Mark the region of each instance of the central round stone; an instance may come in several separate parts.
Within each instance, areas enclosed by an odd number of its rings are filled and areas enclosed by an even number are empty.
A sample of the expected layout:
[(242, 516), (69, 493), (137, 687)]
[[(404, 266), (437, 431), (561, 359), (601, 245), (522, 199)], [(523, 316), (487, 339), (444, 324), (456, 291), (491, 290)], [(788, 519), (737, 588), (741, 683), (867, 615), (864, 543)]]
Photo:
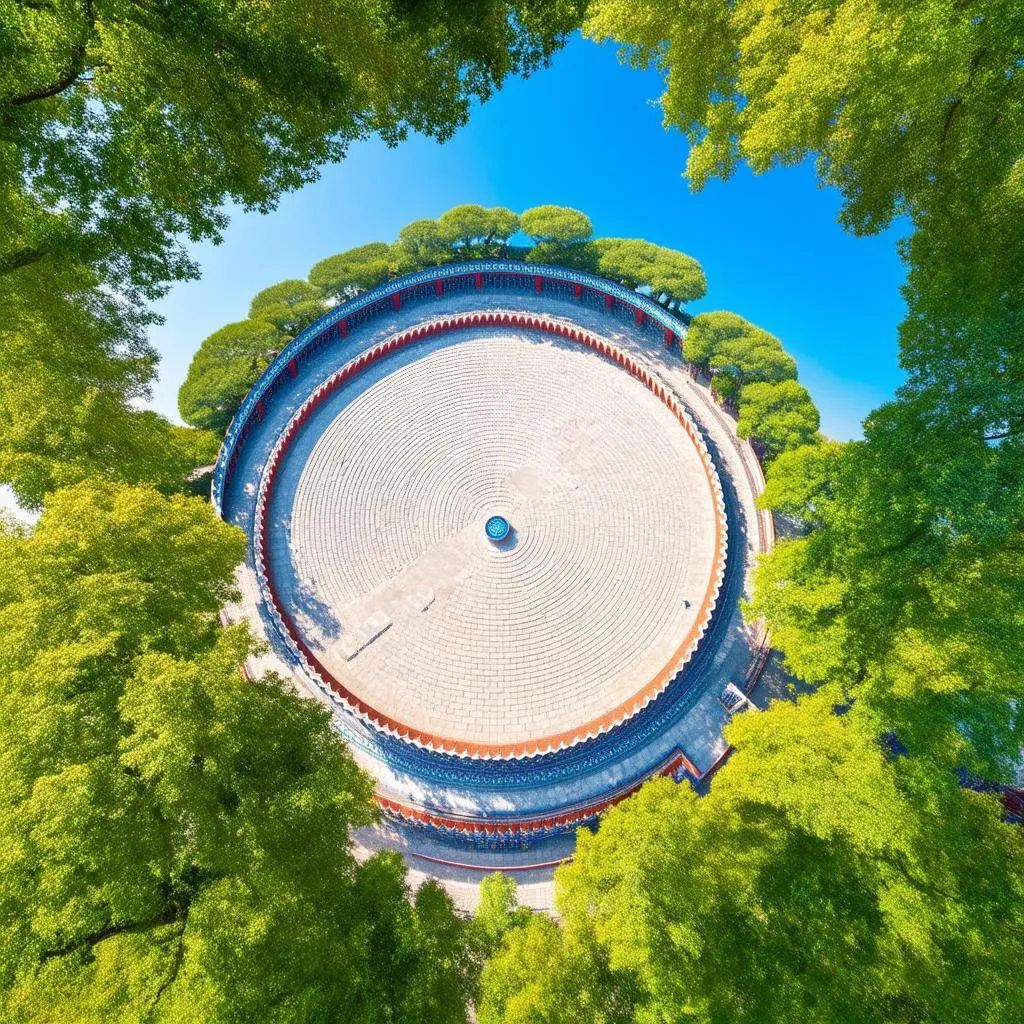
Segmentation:
[(486, 522), (485, 527), (485, 531), (488, 538), (493, 542), (501, 542), (507, 538), (511, 530), (511, 526), (507, 519), (502, 516), (495, 515), (490, 517)]

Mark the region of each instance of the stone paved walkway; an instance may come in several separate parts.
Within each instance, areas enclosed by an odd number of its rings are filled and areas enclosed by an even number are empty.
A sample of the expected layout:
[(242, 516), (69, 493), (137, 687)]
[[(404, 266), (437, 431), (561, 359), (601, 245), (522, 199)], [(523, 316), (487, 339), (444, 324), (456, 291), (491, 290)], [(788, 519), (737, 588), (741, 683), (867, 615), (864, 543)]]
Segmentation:
[[(380, 713), (429, 733), (468, 741), (510, 743), (572, 730), (616, 707), (676, 660), (681, 641), (691, 631), (712, 578), (716, 508), (698, 451), (668, 409), (638, 381), (594, 353), (532, 333), (477, 329), (457, 333), (391, 356), (371, 384), (339, 389), (304, 427), (305, 445), (293, 444), (275, 487), (271, 508), (271, 556), (277, 588), (327, 669)], [(498, 546), (487, 539), (483, 527), (490, 514), (504, 514), (513, 525), (513, 537)]]

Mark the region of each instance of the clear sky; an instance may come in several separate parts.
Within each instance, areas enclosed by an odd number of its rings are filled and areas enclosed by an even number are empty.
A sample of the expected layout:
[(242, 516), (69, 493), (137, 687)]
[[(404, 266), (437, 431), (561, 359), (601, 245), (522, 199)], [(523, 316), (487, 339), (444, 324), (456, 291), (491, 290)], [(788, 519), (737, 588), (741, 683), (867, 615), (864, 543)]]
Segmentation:
[(904, 312), (899, 290), (904, 271), (895, 253), (896, 231), (870, 238), (854, 238), (838, 226), (839, 194), (817, 188), (811, 165), (781, 169), (756, 178), (745, 171), (692, 194), (682, 176), (688, 145), (678, 132), (665, 132), (655, 100), (661, 91), (660, 76), (620, 67), (614, 50), (574, 38), (547, 69), (526, 80), (511, 81), (444, 146), (416, 136), (392, 150), (374, 141), (353, 146), (345, 162), (325, 168), (319, 181), (285, 197), (269, 215), (235, 213), (221, 246), (201, 245), (193, 251), (203, 270), (202, 280), (177, 285), (158, 307), (167, 320), (150, 335), (162, 356), (160, 380), (154, 388), (152, 406), (177, 420), (176, 395), (192, 354), (205, 336), (227, 323), (245, 318), (252, 294), (290, 276), (302, 278), (316, 261), (352, 246), (375, 240), (390, 241), (409, 220), (436, 216), (457, 203), (500, 205), (519, 211), (544, 202), (575, 206), (592, 217), (597, 235), (640, 237), (685, 251), (703, 264), (709, 281), (708, 295), (691, 310), (729, 309), (778, 335), (797, 361), (801, 377), (821, 409), (823, 430), (839, 440), (859, 436), (863, 416), (891, 396), (901, 377), (896, 358), (896, 327)]

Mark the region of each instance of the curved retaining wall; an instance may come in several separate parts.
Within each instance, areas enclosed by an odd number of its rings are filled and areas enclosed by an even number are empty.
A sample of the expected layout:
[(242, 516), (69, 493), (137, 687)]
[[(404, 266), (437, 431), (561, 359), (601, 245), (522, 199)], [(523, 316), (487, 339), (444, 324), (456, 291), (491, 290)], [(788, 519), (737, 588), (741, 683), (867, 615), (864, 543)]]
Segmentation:
[[(289, 391), (285, 382), (301, 375), (306, 355), (313, 365), (348, 336), (350, 328), (356, 337), (367, 327), (381, 335), (380, 323), (396, 310), (426, 308), (437, 299), (487, 289), (493, 303), (495, 291), (544, 294), (633, 322), (628, 330), (647, 336), (654, 345), (681, 346), (689, 316), (672, 314), (648, 298), (595, 276), (561, 268), (537, 266), (511, 261), (488, 261), (434, 268), (383, 285), (333, 309), (290, 343), (261, 377), (240, 408), (227, 433), (218, 458), (212, 488), (214, 505), (221, 514), (232, 472), (249, 432), (263, 417), (264, 409), (272, 409), (276, 390)], [(422, 746), (360, 723), (332, 693), (342, 733), (372, 756), (442, 786), (452, 784), (513, 791), (540, 783), (553, 784), (621, 762), (684, 717), (703, 689), (694, 690), (694, 671), (708, 672), (719, 639), (712, 635), (698, 648), (685, 673), (677, 673), (648, 711), (587, 742), (518, 760), (464, 757)], [(403, 825), (449, 841), (457, 848), (525, 850), (533, 841), (573, 832), (581, 825), (594, 822), (603, 809), (629, 796), (649, 777), (660, 774), (699, 780), (713, 773), (730, 752), (725, 749), (711, 766), (699, 771), (677, 744), (630, 778), (579, 803), (555, 801), (530, 813), (468, 817), (396, 793), (380, 792), (375, 798), (384, 815)], [(742, 585), (745, 558), (730, 551), (725, 558), (725, 594), (731, 607)], [(752, 687), (770, 650), (763, 634), (746, 674), (744, 689)], [(722, 635), (728, 615), (714, 615), (709, 633)], [(769, 525), (758, 523), (762, 551), (772, 543)], [(247, 450), (244, 458), (262, 467), (266, 455)], [(737, 511), (729, 507), (728, 522), (742, 528)], [(263, 453), (267, 434), (256, 432)]]

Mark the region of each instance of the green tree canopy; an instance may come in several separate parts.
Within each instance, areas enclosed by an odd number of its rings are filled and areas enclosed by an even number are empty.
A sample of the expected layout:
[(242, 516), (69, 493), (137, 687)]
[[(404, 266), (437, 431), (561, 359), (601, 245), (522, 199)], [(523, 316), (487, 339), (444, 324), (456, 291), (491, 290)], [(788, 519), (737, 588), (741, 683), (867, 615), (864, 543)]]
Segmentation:
[(829, 514), (829, 506), (836, 496), (836, 483), (844, 446), (840, 443), (818, 439), (813, 442), (782, 452), (774, 461), (768, 474), (765, 489), (757, 501), (760, 507), (774, 510), (799, 522), (806, 527), (821, 525), (824, 517)]
[[(705, 797), (663, 778), (649, 783), (637, 795), (605, 813), (598, 833), (580, 832), (576, 857), (556, 875), (556, 900), (562, 923), (561, 935), (546, 921), (511, 931), (485, 973), (480, 1021), (569, 1020), (561, 1009), (574, 982), (600, 1019), (650, 1021), (866, 1024), (1007, 1020), (1024, 1012), (1012, 965), (1024, 945), (1024, 933), (1012, 924), (1024, 913), (1023, 850), (1017, 831), (1001, 823), (997, 801), (961, 790), (951, 776), (938, 788), (905, 759), (889, 757), (874, 738), (874, 722), (831, 690), (735, 720), (728, 733), (737, 750)], [(614, 1016), (626, 996), (626, 1014)]]
[(745, 337), (757, 330), (754, 326), (737, 314), (723, 311), (701, 313), (694, 317), (687, 331), (684, 346), (684, 354), (687, 361), (706, 371), (710, 368), (710, 361), (723, 347), (729, 341)]
[(298, 697), (274, 676), (248, 683), (238, 668), (253, 646), (244, 628), (221, 629), (216, 611), (234, 596), (234, 568), (244, 555), (244, 537), (197, 499), (161, 496), (150, 488), (90, 482), (49, 495), (42, 517), (30, 534), (0, 533), (0, 663), (6, 690), (0, 717), (0, 875), (0, 1017), (13, 1022), (116, 1020), (194, 1022), (334, 1019), (342, 1006), (352, 1019), (463, 1021), (468, 964), (461, 962), (463, 927), (444, 893), (428, 887), (411, 903), (398, 856), (374, 857), (362, 868), (353, 859), (348, 829), (371, 820), (370, 785), (329, 725), (328, 711)]
[(734, 399), (740, 398), (742, 385), (757, 382), (778, 382), (797, 378), (796, 362), (783, 350), (780, 340), (731, 312), (700, 313), (690, 324), (684, 343), (684, 357), (693, 365), (716, 374), (713, 387), (719, 397)]
[(573, 208), (549, 205), (532, 208), (523, 212), (519, 217), (520, 227), (535, 243), (555, 243), (561, 245), (572, 245), (586, 242), (592, 237), (593, 229), (590, 219), (582, 212)]
[(795, 380), (746, 384), (740, 392), (737, 432), (741, 437), (755, 439), (763, 448), (767, 460), (771, 461), (785, 451), (810, 444), (815, 439), (820, 423), (819, 413), (808, 391)]
[(324, 313), (325, 309), (322, 290), (306, 281), (298, 280), (288, 280), (262, 290), (251, 301), (249, 315), (251, 319), (269, 322), (288, 337), (292, 337), (311, 324)]
[(450, 247), (444, 238), (438, 220), (422, 219), (410, 223), (401, 229), (399, 233), (398, 245), (403, 249), (408, 260), (417, 268), (423, 268), (440, 264), (448, 260), (451, 254)]
[(486, 241), (490, 243), (496, 243), (503, 248), (507, 247), (510, 240), (519, 230), (519, 217), (513, 211), (503, 207), (494, 207), (489, 210), (491, 221), (491, 231)]
[(583, 5), (572, 1), (546, 6), (487, 0), (466, 20), (464, 12), (439, 2), (428, 10), (398, 9), (380, 0), (353, 6), (332, 0), (310, 21), (306, 11), (285, 3), (263, 8), (232, 2), (191, 4), (187, 17), (176, 9), (126, 7), (115, 0), (91, 0), (85, 4), (11, 8), (0, 44), (0, 144), (7, 155), (0, 170), (0, 269), (9, 270), (59, 254), (105, 266), (104, 274), (155, 290), (192, 269), (174, 237), (182, 232), (193, 238), (214, 235), (224, 226), (222, 205), (227, 199), (248, 209), (268, 209), (281, 193), (315, 177), (317, 165), (342, 157), (349, 142), (375, 133), (394, 144), (412, 129), (444, 140), (467, 118), (471, 101), (488, 98), (509, 74), (527, 73), (541, 65), (579, 22)]
[(223, 434), (246, 394), (288, 340), (273, 324), (258, 320), (246, 320), (221, 328), (205, 339), (191, 361), (186, 378), (179, 391), (178, 401), (180, 414), (187, 423)]
[(10, 484), (22, 505), (39, 509), (46, 492), (93, 475), (136, 482), (150, 481), (166, 492), (183, 488), (196, 465), (211, 461), (218, 442), (212, 435), (191, 436), (151, 411), (139, 411), (134, 405), (148, 396), (157, 358), (143, 335), (152, 318), (129, 304), (118, 302), (98, 286), (94, 272), (87, 268), (60, 271), (52, 262), (42, 261), (0, 279), (0, 396), (0, 482)]
[(503, 248), (519, 228), (519, 219), (514, 212), (503, 207), (487, 208), (477, 205), (467, 204), (454, 207), (442, 215), (437, 221), (442, 239), (462, 257), (473, 255), (488, 255), (493, 248)]
[(381, 242), (372, 242), (342, 252), (319, 262), (310, 270), (309, 279), (312, 285), (320, 289), (325, 295), (342, 300), (383, 283), (395, 275), (403, 255), (392, 245)]
[(638, 239), (601, 238), (593, 241), (598, 253), (597, 270), (601, 275), (617, 281), (630, 288), (648, 287), (656, 299), (679, 304), (699, 298), (706, 293), (706, 279), (699, 262), (681, 252)]
[(632, 1024), (636, 1019), (636, 984), (628, 973), (611, 971), (605, 951), (596, 944), (588, 931), (562, 930), (547, 916), (531, 915), (509, 931), (501, 949), (488, 963), (483, 974), (478, 1016), (479, 1024), (530, 1024), (536, 1020), (549, 1024), (577, 1024), (580, 1020), (596, 1024)]
[(471, 250), (475, 244), (485, 241), (492, 234), (493, 220), (489, 211), (480, 205), (465, 204), (453, 208), (442, 214), (438, 221), (442, 236), (449, 244), (466, 251)]

